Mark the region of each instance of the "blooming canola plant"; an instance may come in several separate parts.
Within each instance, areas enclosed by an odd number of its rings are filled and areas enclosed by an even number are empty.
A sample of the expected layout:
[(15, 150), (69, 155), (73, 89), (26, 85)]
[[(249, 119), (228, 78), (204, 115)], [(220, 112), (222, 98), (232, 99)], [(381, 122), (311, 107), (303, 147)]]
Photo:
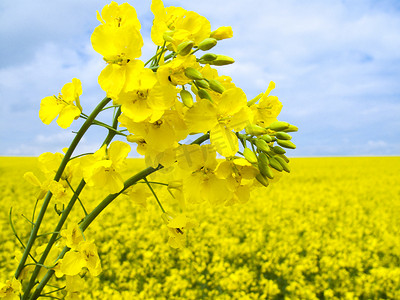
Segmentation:
[[(234, 63), (232, 57), (208, 52), (221, 41), (234, 36), (231, 27), (220, 27), (212, 32), (210, 22), (204, 17), (180, 7), (164, 7), (162, 0), (153, 0), (151, 6), (154, 19), (150, 37), (157, 47), (154, 56), (145, 62), (140, 60), (143, 41), (140, 31), (141, 26), (134, 8), (127, 3), (119, 5), (114, 1), (96, 14), (100, 23), (91, 36), (92, 47), (103, 57), (106, 65), (97, 79), (106, 96), (90, 114), (85, 114), (79, 98), (84, 94), (80, 80), (76, 78), (64, 85), (59, 96), (48, 96), (41, 100), (39, 118), (48, 125), (57, 117), (57, 124), (64, 129), (80, 118), (85, 120), (69, 147), (64, 149), (64, 153), (44, 153), (38, 159), (45, 179), (41, 180), (32, 172), (25, 173), (25, 180), (38, 187), (37, 199), (44, 202), (35, 219), (27, 243), (20, 241), (24, 249), (14, 278), (6, 282), (0, 291), (0, 297), (13, 299), (37, 299), (54, 275), (59, 278), (65, 277), (67, 295), (71, 300), (79, 294), (74, 288), (82, 278), (82, 271), (96, 277), (103, 271), (96, 245), (84, 232), (95, 219), (116, 197), (123, 194), (143, 205), (148, 194), (153, 195), (161, 210), (161, 221), (165, 223), (169, 237), (168, 244), (175, 249), (185, 247), (188, 230), (198, 223), (185, 215), (186, 204), (208, 202), (212, 205), (232, 205), (249, 201), (251, 190), (277, 180), (285, 172), (290, 172), (289, 160), (285, 155), (287, 149), (294, 149), (289, 132), (297, 131), (297, 127), (277, 119), (283, 106), (277, 97), (270, 95), (275, 86), (272, 81), (265, 92), (249, 101), (243, 90), (235, 85), (230, 77), (219, 74), (217, 67)], [(71, 155), (91, 124), (101, 126), (109, 131), (97, 152)], [(55, 207), (59, 220), (49, 238), (34, 255), (31, 250), (38, 237), (39, 228), (50, 205)], [(136, 145), (138, 153), (144, 156), (146, 168), (126, 180), (121, 174), (126, 166), (125, 160), (131, 150), (131, 145)], [(84, 189), (102, 190), (106, 196), (92, 211), (87, 211), (80, 196)], [(163, 185), (180, 204), (176, 211), (166, 211), (162, 203), (169, 200), (158, 198), (153, 185)], [(84, 214), (79, 223), (66, 222), (74, 205), (80, 205)], [(147, 177), (160, 170), (168, 173), (165, 183), (149, 181)], [(96, 119), (98, 114), (114, 111), (112, 123), (107, 124)], [(117, 136), (125, 137), (126, 142), (112, 140)], [(192, 134), (194, 142), (184, 144)], [(217, 153), (224, 159), (217, 160)]]

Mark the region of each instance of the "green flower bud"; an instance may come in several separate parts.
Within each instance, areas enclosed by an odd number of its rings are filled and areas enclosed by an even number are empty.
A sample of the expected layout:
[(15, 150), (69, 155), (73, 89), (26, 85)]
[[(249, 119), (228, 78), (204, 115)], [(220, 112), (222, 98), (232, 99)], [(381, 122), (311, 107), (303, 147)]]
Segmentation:
[(217, 39), (213, 38), (207, 38), (205, 39), (199, 43), (198, 48), (203, 51), (209, 50), (214, 47), (217, 43)]
[(208, 89), (210, 88), (209, 84), (206, 80), (202, 79), (203, 80), (195, 80), (196, 87), (197, 86), (203, 88)]
[(271, 157), (270, 156), (269, 161), (270, 166), (280, 172), (284, 169), (283, 168), (281, 164), (273, 157)]
[(184, 72), (185, 76), (193, 80), (202, 80), (203, 78), (202, 74), (197, 70), (191, 67), (187, 67)]
[(292, 142), (289, 140), (277, 140), (277, 143), (281, 146), (285, 148), (294, 149), (296, 148), (296, 145)]
[(261, 93), (254, 98), (248, 102), (247, 101), (247, 106), (249, 107), (256, 103), (264, 94), (265, 93)]
[(278, 156), (273, 157), (278, 161), (281, 166), (282, 166), (283, 170), (289, 173), (290, 173), (290, 169), (286, 161), (282, 158)]
[(262, 139), (257, 139), (255, 144), (257, 147), (259, 149), (266, 152), (270, 151), (270, 147), (268, 146), (267, 142)]
[(198, 89), (198, 96), (202, 99), (206, 99), (210, 101), (211, 102), (213, 102), (211, 97), (207, 91), (203, 89)]
[(287, 129), (290, 125), (289, 123), (280, 121), (276, 121), (274, 122), (269, 125), (269, 129), (270, 129), (274, 131), (281, 131)]
[(279, 155), (275, 155), (275, 157), (280, 157), (285, 160), (286, 163), (289, 163), (289, 159), (283, 154), (277, 154)]
[(257, 162), (257, 157), (253, 151), (249, 148), (245, 148), (243, 152), (244, 157), (251, 163), (252, 163), (256, 164)]
[(212, 61), (216, 59), (217, 57), (217, 55), (215, 54), (209, 53), (207, 53), (203, 55), (199, 60), (200, 61), (203, 63), (203, 61), (206, 62)]
[(273, 140), (273, 139), (270, 135), (266, 134), (264, 135), (262, 135), (261, 138), (262, 139), (268, 143), (272, 142)]
[(194, 45), (194, 42), (192, 41), (185, 41), (183, 42), (177, 46), (177, 53), (180, 55), (184, 56), (188, 55), (191, 51)]
[(289, 125), (289, 127), (283, 131), (287, 132), (296, 132), (298, 131), (298, 127), (294, 125)]
[(278, 146), (274, 146), (273, 148), (272, 146), (272, 151), (277, 154), (285, 154), (286, 152), (284, 149)]
[(175, 31), (168, 30), (164, 32), (163, 35), (163, 39), (167, 42), (172, 42), (170, 43), (174, 42), (174, 40), (172, 36), (173, 36), (174, 32)]
[(191, 93), (185, 90), (181, 90), (180, 95), (183, 103), (186, 107), (191, 108), (193, 105), (193, 97)]
[(246, 133), (256, 136), (264, 134), (268, 131), (264, 128), (254, 124), (249, 124), (251, 125), (247, 125), (245, 128)]
[(259, 169), (262, 175), (265, 177), (272, 179), (274, 178), (274, 175), (270, 167), (268, 166), (269, 162), (267, 155), (264, 153), (260, 153), (258, 159), (259, 159), (258, 164)]
[(223, 55), (217, 55), (217, 58), (215, 60), (208, 62), (210, 65), (214, 65), (219, 66), (231, 64), (235, 62), (233, 58)]
[(292, 137), (288, 134), (284, 132), (277, 132), (276, 134), (276, 138), (282, 140), (291, 140)]
[(219, 81), (212, 79), (208, 81), (209, 87), (214, 91), (218, 93), (222, 93), (221, 94), (225, 91), (225, 89)]
[(260, 173), (256, 175), (256, 179), (263, 185), (266, 187), (268, 187), (269, 183), (268, 179), (264, 177), (264, 176)]

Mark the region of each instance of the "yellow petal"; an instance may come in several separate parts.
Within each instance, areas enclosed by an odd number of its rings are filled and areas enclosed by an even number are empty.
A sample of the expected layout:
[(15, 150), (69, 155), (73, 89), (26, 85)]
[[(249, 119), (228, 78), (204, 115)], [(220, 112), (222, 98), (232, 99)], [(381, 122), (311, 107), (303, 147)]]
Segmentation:
[(218, 113), (225, 116), (229, 116), (234, 114), (236, 113), (244, 107), (247, 106), (247, 99), (245, 94), (242, 89), (238, 88), (232, 88), (225, 90), (222, 94), (220, 100), (219, 98), (217, 109), (218, 109)]
[(65, 105), (62, 101), (62, 100), (58, 99), (54, 96), (50, 96), (42, 99), (41, 101), (39, 115), (40, 118), (44, 124), (49, 125), (59, 114)]
[(210, 175), (208, 179), (209, 180), (204, 181), (200, 192), (202, 193), (204, 198), (208, 200), (212, 205), (216, 205), (221, 204), (228, 200), (232, 197), (232, 193), (228, 188), (224, 179), (220, 179), (218, 178), (214, 175)]
[(196, 102), (192, 108), (188, 109), (184, 117), (185, 123), (187, 124), (189, 132), (194, 133), (201, 133), (201, 132), (205, 133), (218, 124), (217, 118), (217, 114), (215, 106), (205, 99)]
[(79, 252), (73, 250), (68, 252), (64, 255), (63, 259), (59, 261), (60, 267), (60, 272), (66, 275), (72, 276), (76, 275), (80, 272), (82, 268), (86, 266), (86, 262), (85, 260)]
[(98, 82), (103, 90), (106, 92), (108, 97), (113, 98), (117, 98), (125, 82), (125, 73), (126, 69), (124, 67), (114, 64), (109, 64), (103, 69), (98, 78)]
[(239, 149), (239, 145), (237, 136), (230, 130), (226, 128), (223, 124), (219, 124), (212, 129), (210, 133), (210, 139), (211, 143), (215, 148), (220, 155), (227, 157), (234, 156)]
[(108, 150), (109, 159), (112, 161), (114, 168), (118, 169), (118, 168), (122, 166), (127, 156), (131, 150), (131, 148), (128, 144), (121, 141), (116, 141), (112, 142)]
[(37, 177), (32, 173), (34, 172), (26, 172), (23, 176), (25, 180), (26, 180), (33, 185), (40, 187), (41, 187), (41, 183)]
[(77, 117), (79, 117), (79, 116), (81, 112), (79, 108), (74, 105), (67, 105), (62, 109), (57, 120), (57, 124), (62, 128), (64, 129), (68, 128)]

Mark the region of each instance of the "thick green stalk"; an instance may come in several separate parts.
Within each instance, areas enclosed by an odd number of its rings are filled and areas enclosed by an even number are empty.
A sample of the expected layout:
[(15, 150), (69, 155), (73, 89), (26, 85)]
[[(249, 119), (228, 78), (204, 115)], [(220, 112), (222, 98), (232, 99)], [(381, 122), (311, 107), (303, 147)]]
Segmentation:
[[(83, 136), (90, 126), (95, 118), (102, 109), (107, 105), (112, 99), (105, 97), (93, 111), (89, 117), (84, 123), (80, 129), (77, 133), (66, 153), (54, 178), (55, 181), (59, 181), (66, 166), (73, 152)], [(18, 278), (22, 271), (25, 265), (28, 256), (31, 250), (38, 233), (41, 223), (43, 219), (51, 198), (53, 194), (49, 191), (46, 196), (33, 228), (31, 231), (30, 237), (27, 244), (23, 254), (20, 262), (15, 273), (15, 278)]]

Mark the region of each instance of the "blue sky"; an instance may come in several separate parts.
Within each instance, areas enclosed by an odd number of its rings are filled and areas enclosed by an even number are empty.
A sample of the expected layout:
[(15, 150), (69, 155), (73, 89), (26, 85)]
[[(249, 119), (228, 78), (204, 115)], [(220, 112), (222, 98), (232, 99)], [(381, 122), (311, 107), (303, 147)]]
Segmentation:
[[(231, 76), (236, 85), (242, 88), (250, 98), (266, 90), (270, 80), (275, 81), (276, 87), (272, 94), (278, 96), (284, 106), (279, 119), (299, 126), (299, 132), (293, 135), (297, 148), (290, 156), (343, 156), (400, 155), (400, 1), (330, 1), (261, 0), (251, 1), (234, 0), (228, 1), (164, 1), (165, 6), (181, 6), (188, 10), (193, 10), (209, 19), (213, 29), (223, 26), (233, 26), (234, 38), (220, 42), (214, 52), (235, 57), (236, 63), (220, 69), (219, 73)], [(75, 122), (71, 128), (64, 130), (53, 124), (47, 126), (40, 122), (38, 114), (41, 99), (59, 92), (62, 86), (75, 77), (81, 79), (83, 86), (81, 101), (85, 111), (89, 112), (104, 95), (97, 82), (97, 76), (104, 67), (104, 61), (91, 47), (90, 36), (97, 24), (96, 13), (109, 1), (89, 0), (49, 1), (1, 0), (0, 5), (0, 92), (1, 101), (0, 130), (1, 145), (0, 156), (27, 156), (38, 155), (46, 151), (57, 152), (68, 145), (81, 121)], [(142, 34), (145, 41), (142, 59), (150, 58), (154, 50), (149, 36), (153, 16), (150, 10), (150, 1), (131, 1), (142, 23)], [(90, 131), (79, 150), (83, 152), (93, 152), (101, 142), (105, 132), (99, 128)]]

